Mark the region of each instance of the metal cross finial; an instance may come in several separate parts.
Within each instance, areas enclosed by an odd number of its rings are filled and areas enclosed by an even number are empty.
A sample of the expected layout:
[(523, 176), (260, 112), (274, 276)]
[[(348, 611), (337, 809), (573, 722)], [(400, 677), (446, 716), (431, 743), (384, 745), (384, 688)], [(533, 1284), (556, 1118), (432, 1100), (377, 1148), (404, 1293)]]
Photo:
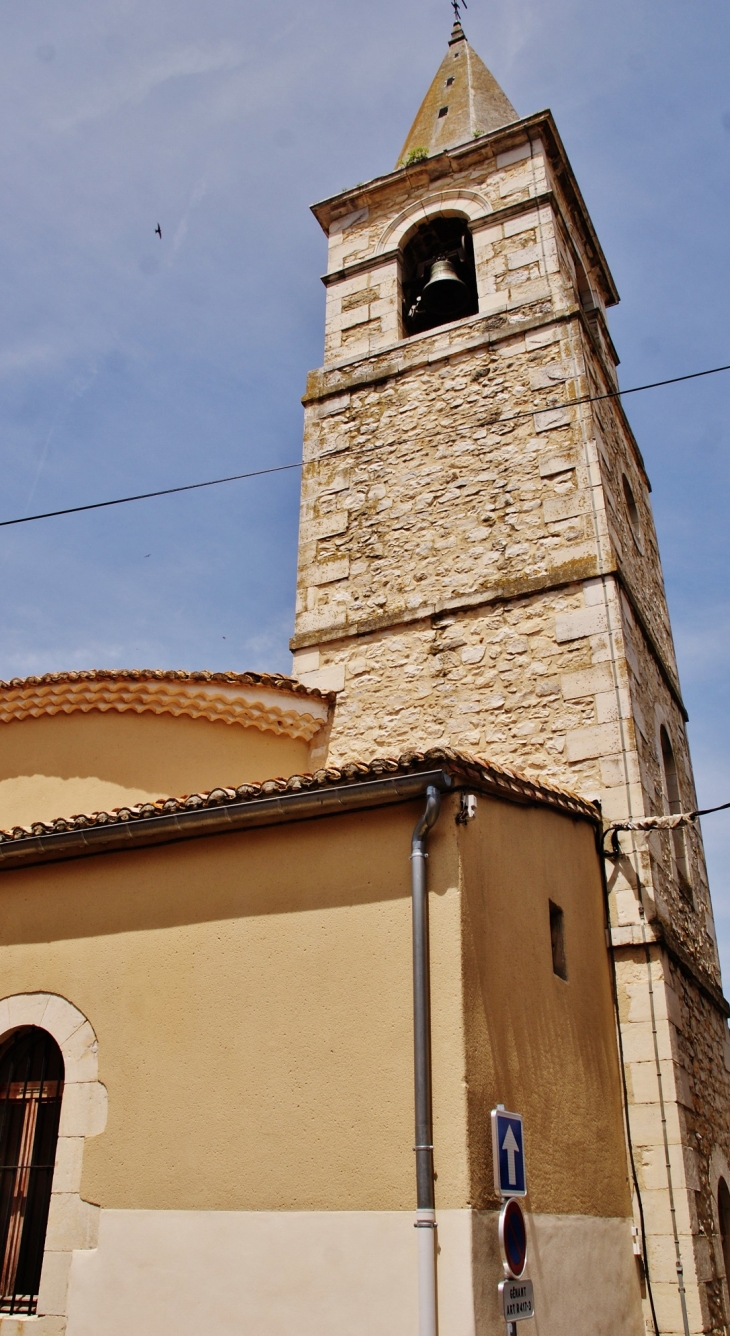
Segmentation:
[(464, 10), (468, 8), (467, 0), (451, 0), (452, 7), (454, 11), (455, 18), (455, 22), (461, 23), (460, 8), (463, 3)]

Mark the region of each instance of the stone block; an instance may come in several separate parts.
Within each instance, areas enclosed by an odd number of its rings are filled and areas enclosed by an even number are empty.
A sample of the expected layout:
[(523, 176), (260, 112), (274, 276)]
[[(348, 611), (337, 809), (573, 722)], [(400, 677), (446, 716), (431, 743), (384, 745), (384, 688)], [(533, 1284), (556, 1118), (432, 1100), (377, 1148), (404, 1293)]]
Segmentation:
[(625, 785), (614, 788), (604, 789), (601, 794), (602, 807), (604, 819), (608, 821), (620, 821), (643, 811), (644, 805), (644, 795), (640, 785), (629, 785), (628, 790)]
[(500, 183), (499, 192), (501, 198), (507, 198), (511, 195), (530, 189), (533, 183), (533, 175), (530, 173), (514, 174), (509, 176)]
[(53, 1179), (53, 1190), (61, 1193), (78, 1192), (80, 1188), (84, 1141), (84, 1137), (74, 1137), (64, 1136), (58, 1138)]
[(540, 247), (536, 245), (528, 245), (507, 253), (507, 265), (509, 270), (515, 270), (540, 263), (542, 256)]
[(480, 314), (496, 314), (507, 309), (508, 301), (508, 294), (504, 292), (490, 293), (480, 293), (479, 298), (479, 310)]
[(462, 663), (475, 665), (482, 662), (485, 654), (485, 647), (479, 645), (475, 646), (467, 646), (462, 649), (461, 654)]
[(349, 558), (344, 558), (311, 565), (307, 570), (307, 587), (317, 587), (342, 580), (347, 579), (349, 572)]
[(539, 461), (539, 472), (541, 477), (549, 478), (562, 473), (566, 473), (576, 469), (579, 461), (575, 452), (567, 451), (560, 454), (549, 456)]
[(545, 388), (549, 389), (561, 384), (576, 372), (567, 365), (561, 362), (553, 362), (542, 367), (531, 369), (529, 375), (530, 388), (534, 390)]
[(548, 346), (560, 339), (560, 331), (557, 326), (547, 325), (525, 332), (525, 346), (527, 351), (531, 352)]
[(567, 732), (566, 738), (567, 759), (572, 762), (598, 757), (603, 754), (615, 752), (620, 746), (621, 741), (618, 727), (615, 723), (578, 728)]
[(556, 407), (534, 413), (534, 427), (536, 432), (540, 433), (569, 426), (571, 422), (570, 412), (566, 408)]
[(613, 673), (611, 665), (607, 663), (602, 663), (574, 673), (561, 675), (560, 682), (563, 697), (567, 700), (579, 699), (599, 693), (611, 690), (613, 686)]
[(72, 1255), (72, 1251), (51, 1251), (47, 1248), (44, 1255), (38, 1299), (38, 1314), (44, 1316), (64, 1316), (67, 1312), (68, 1286)]
[(340, 237), (345, 233), (358, 224), (361, 224), (367, 221), (369, 216), (369, 208), (366, 206), (349, 213), (331, 223), (328, 234), (330, 238)]
[(25, 1025), (42, 1025), (43, 1018), (48, 1002), (48, 993), (28, 993), (8, 998), (8, 1016), (10, 1027)]
[(95, 1081), (98, 1073), (98, 1044), (93, 1029), (87, 1020), (69, 1037), (64, 1046), (65, 1077), (66, 1083)]
[(293, 657), (292, 670), (292, 675), (299, 678), (300, 674), (314, 672), (319, 668), (321, 656), (319, 650), (306, 650), (295, 653)]
[(107, 1090), (99, 1081), (72, 1084), (66, 1087), (64, 1091), (60, 1118), (59, 1135), (66, 1137), (80, 1137), (97, 1135), (103, 1131), (106, 1124), (107, 1112)]
[(546, 524), (553, 524), (569, 518), (589, 513), (591, 508), (591, 499), (588, 491), (575, 489), (567, 494), (546, 499), (543, 503), (543, 515)]
[(533, 208), (528, 208), (525, 212), (521, 213), (517, 216), (507, 220), (503, 223), (503, 234), (506, 239), (522, 234), (528, 231), (534, 232), (538, 227), (540, 221), (537, 211)]
[(332, 396), (315, 406), (310, 410), (315, 418), (320, 419), (325, 419), (343, 413), (350, 407), (351, 397), (349, 393)]
[(610, 690), (598, 692), (595, 697), (597, 723), (603, 723), (615, 721), (620, 718), (627, 719), (631, 717), (631, 701), (627, 687), (616, 690), (613, 686)]
[(559, 644), (585, 637), (598, 634), (607, 630), (607, 622), (605, 610), (601, 607), (593, 607), (579, 610), (556, 618), (555, 623), (555, 637)]
[(86, 1249), (95, 1247), (97, 1237), (100, 1208), (83, 1200), (76, 1193), (52, 1194), (47, 1225), (46, 1248), (51, 1252), (65, 1252), (74, 1249)]
[(531, 146), (529, 142), (505, 151), (497, 155), (496, 162), (498, 168), (502, 168), (531, 157)]
[(331, 665), (312, 672), (298, 674), (298, 679), (303, 685), (315, 688), (327, 692), (341, 692), (345, 685), (345, 664)]
[(322, 539), (340, 534), (346, 531), (349, 521), (349, 512), (342, 510), (329, 512), (330, 513), (320, 518), (300, 523), (300, 529), (299, 540), (301, 544), (318, 541)]
[[(652, 1285), (652, 1291), (659, 1330), (662, 1336), (684, 1336), (685, 1330), (679, 1294), (676, 1281), (676, 1268), (673, 1282), (658, 1282)], [(694, 1326), (690, 1328), (692, 1334), (702, 1332), (702, 1326)]]
[[(655, 1063), (654, 1039), (651, 1021), (623, 1023), (622, 1038), (625, 1061), (630, 1064)], [(671, 1036), (666, 1022), (660, 1022), (657, 1029), (657, 1043), (660, 1060), (671, 1060), (673, 1055)], [(654, 1099), (658, 1099), (655, 1082)]]

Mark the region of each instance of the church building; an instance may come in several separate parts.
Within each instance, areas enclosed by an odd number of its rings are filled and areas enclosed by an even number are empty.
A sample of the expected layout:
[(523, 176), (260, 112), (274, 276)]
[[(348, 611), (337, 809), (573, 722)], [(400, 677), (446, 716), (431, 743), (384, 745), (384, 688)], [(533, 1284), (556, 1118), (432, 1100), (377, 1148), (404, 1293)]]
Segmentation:
[(550, 111), (520, 117), (466, 38), (459, 20), (393, 171), (313, 207), (327, 241), (324, 361), (307, 379), (293, 675), (97, 669), (0, 682), (0, 1336), (343, 1336), (497, 1336), (505, 1331), (502, 1199), (490, 1127), (498, 1109), (522, 1115), (522, 1157), (533, 1336), (727, 1336), (730, 1328), (730, 1038), (700, 832), (695, 820), (662, 821), (697, 808), (686, 726), (644, 462), (622, 406), (606, 312), (619, 295)]

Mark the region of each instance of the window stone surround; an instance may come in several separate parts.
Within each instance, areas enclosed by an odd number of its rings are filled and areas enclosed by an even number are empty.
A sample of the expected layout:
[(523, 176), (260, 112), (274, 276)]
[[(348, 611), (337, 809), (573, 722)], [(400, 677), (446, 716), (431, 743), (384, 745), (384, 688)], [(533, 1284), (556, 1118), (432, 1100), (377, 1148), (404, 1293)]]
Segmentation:
[(85, 1137), (98, 1136), (105, 1128), (107, 1116), (107, 1088), (98, 1081), (98, 1042), (92, 1026), (83, 1013), (65, 998), (51, 993), (33, 992), (0, 998), (0, 1042), (17, 1028), (32, 1025), (47, 1031), (59, 1045), (64, 1059), (64, 1089), (37, 1313), (33, 1317), (0, 1316), (0, 1336), (63, 1336), (66, 1330), (69, 1273), (74, 1249), (94, 1249), (97, 1244), (100, 1207), (81, 1199), (80, 1191)]

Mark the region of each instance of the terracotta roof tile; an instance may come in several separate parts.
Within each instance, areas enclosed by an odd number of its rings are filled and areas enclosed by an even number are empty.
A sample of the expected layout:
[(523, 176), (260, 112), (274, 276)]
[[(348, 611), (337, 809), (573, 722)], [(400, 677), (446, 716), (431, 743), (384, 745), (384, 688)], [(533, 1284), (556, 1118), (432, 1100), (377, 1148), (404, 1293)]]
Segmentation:
[(155, 669), (90, 669), (46, 674), (0, 681), (0, 693), (36, 686), (89, 681), (120, 681), (139, 682), (150, 681), (223, 683), (265, 687), (323, 699), (334, 699), (332, 693), (323, 692), (316, 688), (308, 687), (294, 679), (281, 674), (222, 672)]
[(435, 748), (421, 752), (411, 751), (396, 757), (380, 757), (367, 761), (355, 759), (311, 773), (224, 788), (104, 811), (38, 822), (0, 832), (0, 844), (93, 827), (127, 823), (207, 808), (243, 803), (271, 796), (293, 794), (305, 790), (320, 789), (398, 774), (410, 774), (440, 766), (448, 770), (462, 787), (470, 785), (507, 800), (544, 806), (596, 822), (601, 817), (597, 806), (569, 790), (563, 790), (545, 781), (534, 781), (512, 770), (482, 758), (444, 748)]

